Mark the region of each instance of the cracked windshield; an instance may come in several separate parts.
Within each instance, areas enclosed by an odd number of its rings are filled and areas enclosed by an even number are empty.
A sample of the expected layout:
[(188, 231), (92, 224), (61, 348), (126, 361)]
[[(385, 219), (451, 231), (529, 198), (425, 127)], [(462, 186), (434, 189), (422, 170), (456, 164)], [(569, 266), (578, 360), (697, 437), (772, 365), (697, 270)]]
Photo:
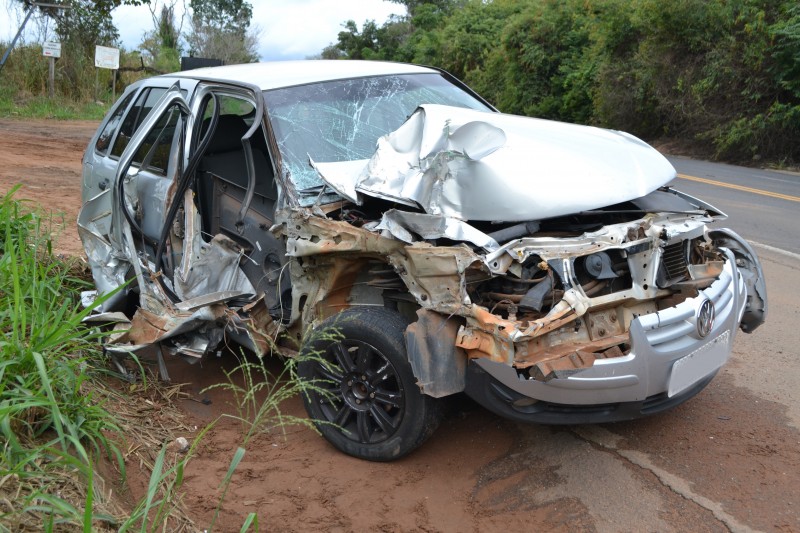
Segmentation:
[(314, 203), (323, 192), (324, 184), (310, 162), (336, 162), (369, 159), (375, 150), (377, 140), (382, 136), (397, 129), (420, 104), (442, 104), (488, 111), (484, 104), (437, 74), (371, 77), (313, 84), (276, 90), (266, 91), (265, 98), (270, 118), (281, 153), (283, 168), (296, 186), (304, 206)]

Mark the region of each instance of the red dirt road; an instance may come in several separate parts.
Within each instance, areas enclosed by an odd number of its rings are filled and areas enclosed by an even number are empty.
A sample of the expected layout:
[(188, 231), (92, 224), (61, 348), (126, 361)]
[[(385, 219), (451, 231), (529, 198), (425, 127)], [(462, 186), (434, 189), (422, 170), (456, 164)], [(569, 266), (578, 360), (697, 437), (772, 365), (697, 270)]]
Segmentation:
[[(458, 403), (429, 442), (406, 459), (386, 464), (367, 463), (341, 455), (310, 430), (290, 426), (285, 435), (263, 435), (251, 440), (235, 474), (214, 530), (237, 532), (248, 513), (257, 512), (262, 530), (275, 531), (636, 531), (800, 531), (800, 371), (797, 358), (800, 344), (800, 266), (790, 258), (766, 254), (764, 260), (771, 298), (769, 322), (752, 335), (738, 335), (732, 360), (700, 396), (666, 414), (633, 422), (599, 426), (551, 427), (517, 424), (499, 418), (466, 401)], [(33, 199), (46, 208), (64, 213), (65, 226), (56, 250), (71, 254), (82, 253), (74, 225), (80, 202), (80, 157), (97, 123), (82, 122), (24, 121), (0, 119), (0, 194), (22, 182), (18, 196)], [(233, 419), (222, 419), (207, 435), (187, 470), (184, 503), (201, 531), (209, 526), (221, 494), (219, 485), (241, 440), (241, 426)], [(230, 395), (218, 390), (202, 393), (203, 387), (225, 380), (221, 369), (233, 366), (231, 359), (211, 359), (191, 367), (178, 360), (169, 363), (173, 382), (184, 382), (192, 399), (180, 401), (188, 425), (202, 427), (224, 413), (237, 414)], [(141, 496), (147, 481), (134, 473), (129, 477), (132, 498)], [(297, 398), (283, 405), (287, 413), (303, 416), (301, 402)], [(274, 372), (281, 371), (279, 361), (268, 362)]]

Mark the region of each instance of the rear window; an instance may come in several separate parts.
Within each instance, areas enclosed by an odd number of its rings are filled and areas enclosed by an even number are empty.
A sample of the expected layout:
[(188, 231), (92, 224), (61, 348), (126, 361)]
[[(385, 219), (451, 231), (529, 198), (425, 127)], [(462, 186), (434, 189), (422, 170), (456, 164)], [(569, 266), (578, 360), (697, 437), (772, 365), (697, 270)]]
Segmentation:
[(134, 104), (124, 118), (110, 155), (117, 158), (122, 154), (139, 126), (152, 110), (153, 106), (166, 91), (166, 88), (150, 88), (142, 91)]

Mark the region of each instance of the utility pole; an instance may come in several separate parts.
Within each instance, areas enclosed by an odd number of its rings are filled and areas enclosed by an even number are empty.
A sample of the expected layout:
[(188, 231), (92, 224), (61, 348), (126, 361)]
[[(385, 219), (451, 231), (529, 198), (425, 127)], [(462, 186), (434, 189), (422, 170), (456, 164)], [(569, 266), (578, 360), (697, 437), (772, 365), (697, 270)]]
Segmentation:
[(12, 50), (23, 31), (27, 23), (34, 11), (36, 7), (45, 8), (70, 9), (72, 7), (64, 5), (48, 3), (32, 2), (27, 5), (29, 5), (26, 15), (17, 33), (0, 61), (0, 72), (1, 72)]

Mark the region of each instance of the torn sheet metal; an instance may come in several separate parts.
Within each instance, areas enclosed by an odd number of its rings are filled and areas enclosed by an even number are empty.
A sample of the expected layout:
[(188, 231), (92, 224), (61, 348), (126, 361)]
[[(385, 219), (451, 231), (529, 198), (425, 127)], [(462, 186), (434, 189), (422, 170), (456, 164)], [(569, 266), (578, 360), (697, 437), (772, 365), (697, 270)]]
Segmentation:
[(245, 294), (255, 295), (255, 289), (239, 266), (244, 256), (244, 252), (236, 242), (222, 234), (215, 235), (210, 242), (205, 242), (201, 237), (201, 220), (191, 196), (192, 192), (188, 190), (184, 202), (186, 209), (185, 217), (186, 221), (183, 243), (190, 253), (184, 253), (180, 266), (175, 273), (174, 280), (176, 292), (183, 300), (191, 299), (219, 291), (235, 291)]
[(671, 181), (676, 175), (674, 168), (660, 153), (635, 137), (621, 132), (531, 118), (436, 105), (423, 105), (397, 130), (379, 139), (376, 153), (356, 175), (357, 163), (315, 163), (322, 179), (338, 192), (355, 203), (364, 203), (363, 195), (372, 196), (420, 208), (427, 213), (464, 220), (501, 221), (511, 222), (542, 219), (595, 209), (644, 196)]
[(211, 324), (224, 325), (226, 314), (226, 307), (222, 304), (215, 304), (201, 308), (191, 313), (158, 314), (139, 308), (130, 321), (116, 313), (112, 316), (107, 315), (101, 318), (93, 317), (91, 322), (115, 322), (115, 330), (124, 329), (124, 333), (117, 336), (106, 345), (106, 349), (113, 353), (133, 353), (159, 342), (171, 339), (183, 334), (193, 332), (192, 341), (197, 341), (180, 352), (198, 357), (202, 356), (211, 342), (221, 340), (221, 335), (214, 334), (212, 329), (206, 328), (206, 335), (197, 331)]
[[(80, 211), (77, 224), (78, 232), (84, 247), (95, 284), (100, 294), (110, 293), (124, 284), (126, 275), (130, 268), (127, 256), (123, 251), (112, 245), (109, 239), (109, 228), (111, 216), (110, 197), (110, 191), (107, 189), (86, 202)], [(119, 292), (107, 300), (99, 307), (98, 311), (113, 308), (123, 299), (125, 293)]]
[[(379, 223), (373, 228), (377, 230), (385, 230), (392, 236), (408, 243), (416, 242), (415, 234), (425, 240), (432, 239), (447, 238), (451, 240), (471, 243), (488, 251), (498, 250), (499, 246), (496, 240), (463, 221), (447, 217), (402, 211), (392, 209), (385, 212)], [(366, 229), (374, 229), (368, 225)]]

